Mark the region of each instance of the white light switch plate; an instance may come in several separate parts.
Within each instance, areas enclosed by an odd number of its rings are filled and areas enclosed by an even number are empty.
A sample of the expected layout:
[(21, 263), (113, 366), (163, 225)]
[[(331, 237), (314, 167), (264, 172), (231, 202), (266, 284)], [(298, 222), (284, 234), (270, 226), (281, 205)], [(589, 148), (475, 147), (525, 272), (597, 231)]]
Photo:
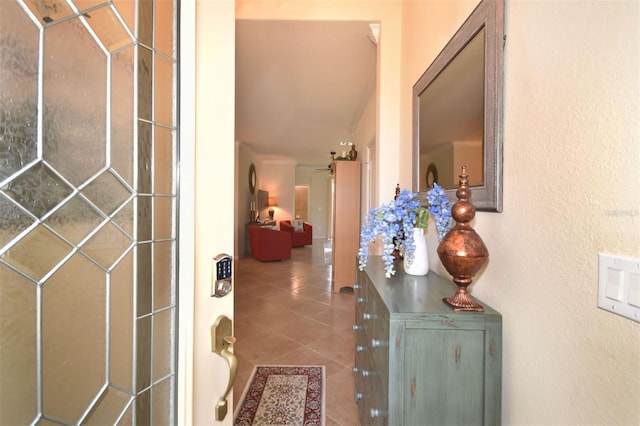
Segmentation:
[(638, 322), (640, 322), (640, 259), (635, 259), (599, 253), (598, 307)]

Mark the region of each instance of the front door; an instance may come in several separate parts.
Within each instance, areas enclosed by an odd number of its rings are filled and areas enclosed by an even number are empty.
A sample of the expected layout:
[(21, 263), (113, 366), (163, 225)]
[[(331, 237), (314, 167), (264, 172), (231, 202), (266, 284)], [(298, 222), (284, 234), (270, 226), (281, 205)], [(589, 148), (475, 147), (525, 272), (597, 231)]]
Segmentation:
[(176, 357), (177, 161), (176, 6), (174, 1), (130, 0), (0, 0), (0, 424), (176, 424)]

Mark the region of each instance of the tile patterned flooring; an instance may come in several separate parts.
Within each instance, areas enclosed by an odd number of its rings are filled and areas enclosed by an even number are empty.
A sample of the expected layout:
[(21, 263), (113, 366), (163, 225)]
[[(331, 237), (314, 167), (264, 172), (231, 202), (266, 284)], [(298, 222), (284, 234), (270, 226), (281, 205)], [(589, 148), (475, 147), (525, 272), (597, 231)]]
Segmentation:
[(235, 353), (239, 361), (239, 371), (233, 391), (235, 404), (237, 405), (254, 366), (259, 365), (326, 365), (326, 426), (359, 426), (357, 406), (354, 400), (354, 379), (352, 371), (354, 360), (355, 334), (352, 329), (355, 306), (353, 293), (331, 293), (331, 266), (325, 263), (323, 241), (315, 238), (313, 245), (292, 249), (292, 258), (284, 261), (263, 263), (250, 257), (236, 259), (235, 282)]

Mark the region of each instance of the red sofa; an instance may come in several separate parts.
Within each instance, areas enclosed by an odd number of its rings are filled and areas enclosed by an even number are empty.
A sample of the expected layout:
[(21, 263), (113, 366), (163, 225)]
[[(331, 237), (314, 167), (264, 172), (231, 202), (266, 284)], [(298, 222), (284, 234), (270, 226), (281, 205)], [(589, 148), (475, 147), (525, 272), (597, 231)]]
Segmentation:
[(291, 258), (291, 237), (290, 233), (254, 225), (248, 226), (248, 228), (251, 256), (260, 261), (271, 261), (282, 260)]
[(284, 220), (280, 222), (280, 230), (291, 234), (291, 241), (292, 247), (298, 247), (308, 245), (312, 245), (312, 226), (307, 223), (302, 222), (303, 230), (296, 230), (293, 224), (290, 220)]

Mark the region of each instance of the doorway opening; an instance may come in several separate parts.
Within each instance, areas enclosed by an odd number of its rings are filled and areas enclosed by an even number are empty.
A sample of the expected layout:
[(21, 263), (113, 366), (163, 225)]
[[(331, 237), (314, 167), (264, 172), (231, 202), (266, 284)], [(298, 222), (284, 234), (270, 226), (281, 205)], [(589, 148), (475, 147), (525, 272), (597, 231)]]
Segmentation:
[(304, 222), (308, 222), (309, 210), (309, 186), (295, 186), (294, 211), (294, 218), (297, 220), (301, 220)]

